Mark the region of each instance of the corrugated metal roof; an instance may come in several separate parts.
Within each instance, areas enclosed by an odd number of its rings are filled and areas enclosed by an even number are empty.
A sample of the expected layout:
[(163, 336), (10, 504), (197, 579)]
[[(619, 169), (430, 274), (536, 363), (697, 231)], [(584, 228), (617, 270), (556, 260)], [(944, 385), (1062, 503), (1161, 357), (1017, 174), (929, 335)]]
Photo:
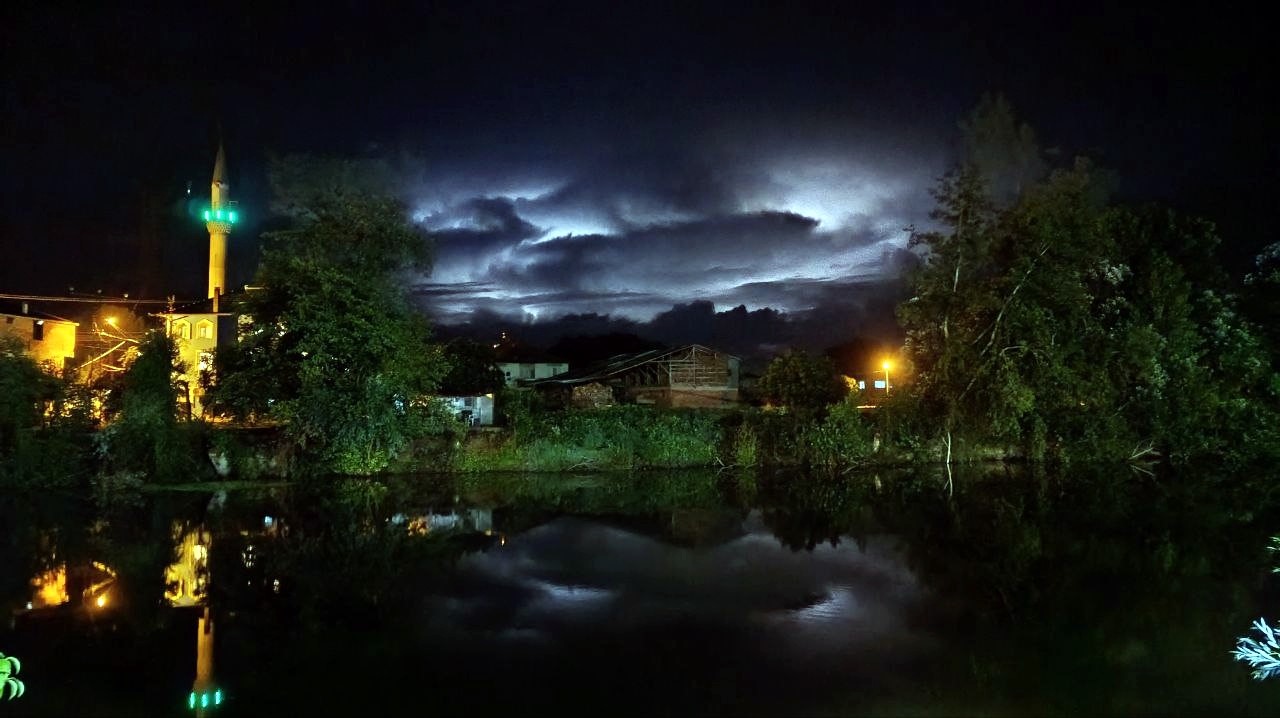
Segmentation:
[(700, 349), (708, 353), (733, 358), (738, 357), (698, 344), (687, 344), (673, 349), (657, 350), (650, 350), (638, 353), (617, 355), (594, 365), (575, 370), (553, 377), (530, 382), (530, 386), (550, 384), (572, 385), (599, 381), (635, 368), (649, 362), (660, 361), (672, 355), (695, 349)]

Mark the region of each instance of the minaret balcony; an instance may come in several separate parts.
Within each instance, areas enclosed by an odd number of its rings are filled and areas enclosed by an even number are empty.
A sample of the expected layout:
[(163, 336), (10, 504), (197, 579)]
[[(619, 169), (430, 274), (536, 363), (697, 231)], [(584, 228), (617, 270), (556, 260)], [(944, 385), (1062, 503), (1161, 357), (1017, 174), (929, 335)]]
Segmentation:
[(238, 211), (234, 209), (204, 209), (203, 214), (204, 220), (211, 225), (221, 223), (229, 226), (238, 223), (239, 217)]

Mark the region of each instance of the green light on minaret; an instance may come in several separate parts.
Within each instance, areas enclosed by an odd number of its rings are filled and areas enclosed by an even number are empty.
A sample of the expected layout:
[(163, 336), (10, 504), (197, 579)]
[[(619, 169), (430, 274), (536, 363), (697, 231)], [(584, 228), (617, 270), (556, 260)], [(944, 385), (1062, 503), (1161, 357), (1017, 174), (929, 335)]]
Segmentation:
[(229, 220), (232, 224), (237, 222), (238, 214), (234, 209), (229, 212)]
[(203, 216), (206, 221), (209, 221), (211, 218), (211, 213), (208, 209), (203, 212)]
[(188, 701), (188, 705), (190, 709), (195, 709), (196, 695), (194, 691), (190, 693)]

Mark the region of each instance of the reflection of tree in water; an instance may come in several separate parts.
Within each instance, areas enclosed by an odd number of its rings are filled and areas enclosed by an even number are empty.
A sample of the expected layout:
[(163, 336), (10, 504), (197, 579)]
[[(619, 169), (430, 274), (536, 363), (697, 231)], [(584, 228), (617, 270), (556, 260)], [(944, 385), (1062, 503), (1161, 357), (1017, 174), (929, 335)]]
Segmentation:
[(90, 559), (88, 526), (92, 523), (92, 508), (77, 502), (69, 502), (59, 496), (0, 494), (0, 556), (4, 557), (0, 562), (0, 609), (7, 617), (31, 600), (31, 579), (71, 562), (88, 563)]
[(788, 472), (774, 475), (762, 481), (757, 499), (760, 503), (762, 520), (780, 541), (793, 550), (812, 550), (820, 544), (838, 545), (842, 539), (852, 537), (861, 549), (865, 549), (867, 535), (876, 528), (871, 510), (871, 497), (876, 490), (876, 477), (872, 475), (849, 478), (836, 476), (806, 476), (798, 472)]
[(629, 515), (658, 514), (677, 509), (706, 508), (722, 508), (725, 502), (721, 484), (733, 478), (704, 470), (691, 471), (651, 471), (630, 473), (612, 472), (601, 474), (496, 474), (463, 476), (458, 479), (458, 492), (474, 502), (485, 505), (527, 509), (548, 515), (563, 514), (588, 515)]
[[(375, 623), (418, 600), (462, 552), (474, 548), (459, 536), (414, 532), (397, 515), (402, 508), (398, 497), (388, 496), (386, 490), (372, 488), (367, 480), (328, 479), (303, 483), (293, 488), (279, 531), (250, 539), (231, 540), (215, 553), (215, 569), (225, 566), (233, 577), (228, 585), (267, 586), (270, 594), (277, 594), (289, 614), (297, 615), (303, 623), (333, 622), (357, 625)], [(252, 545), (253, 562), (244, 558)], [(495, 543), (500, 539), (495, 535), (484, 540)], [(243, 597), (246, 592), (233, 589), (234, 594)]]
[[(1169, 692), (1158, 684), (1173, 672), (1203, 673), (1205, 647), (1222, 645), (1224, 633), (1234, 635), (1222, 621), (1223, 605), (1244, 617), (1258, 573), (1258, 556), (1232, 547), (1261, 545), (1265, 538), (1264, 513), (1275, 518), (1277, 507), (1263, 499), (1265, 481), (1181, 481), (1174, 475), (1151, 479), (1122, 468), (1077, 468), (1054, 479), (1033, 471), (1006, 475), (958, 476), (956, 497), (949, 501), (933, 477), (885, 477), (880, 491), (870, 478), (832, 482), (798, 477), (766, 487), (764, 520), (783, 543), (799, 551), (849, 534), (862, 540), (870, 532), (898, 536), (911, 569), (948, 610), (921, 617), (969, 649), (968, 659), (943, 672), (943, 690), (962, 696), (976, 683), (987, 693), (1022, 709), (1051, 695), (1070, 710), (1116, 712), (1147, 710)], [(1230, 705), (1249, 713), (1242, 690), (1234, 694), (1179, 692), (1204, 704), (1189, 704), (1192, 711)], [(1199, 685), (1239, 685), (1228, 675), (1220, 680), (1209, 674)], [(1235, 668), (1225, 659), (1212, 665), (1224, 673)], [(1184, 711), (1189, 706), (1169, 705), (1167, 710)]]

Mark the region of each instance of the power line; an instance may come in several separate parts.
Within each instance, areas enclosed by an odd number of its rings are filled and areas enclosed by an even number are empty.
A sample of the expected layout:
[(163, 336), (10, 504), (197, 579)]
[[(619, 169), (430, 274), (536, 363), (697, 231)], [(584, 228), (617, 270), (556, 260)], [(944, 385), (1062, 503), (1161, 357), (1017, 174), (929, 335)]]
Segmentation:
[[(154, 299), (148, 300), (140, 299), (91, 296), (81, 297), (65, 297), (0, 293), (0, 299), (11, 299), (52, 302), (95, 303), (130, 304), (169, 304), (169, 299)], [(195, 300), (175, 300), (175, 303), (179, 304)]]

